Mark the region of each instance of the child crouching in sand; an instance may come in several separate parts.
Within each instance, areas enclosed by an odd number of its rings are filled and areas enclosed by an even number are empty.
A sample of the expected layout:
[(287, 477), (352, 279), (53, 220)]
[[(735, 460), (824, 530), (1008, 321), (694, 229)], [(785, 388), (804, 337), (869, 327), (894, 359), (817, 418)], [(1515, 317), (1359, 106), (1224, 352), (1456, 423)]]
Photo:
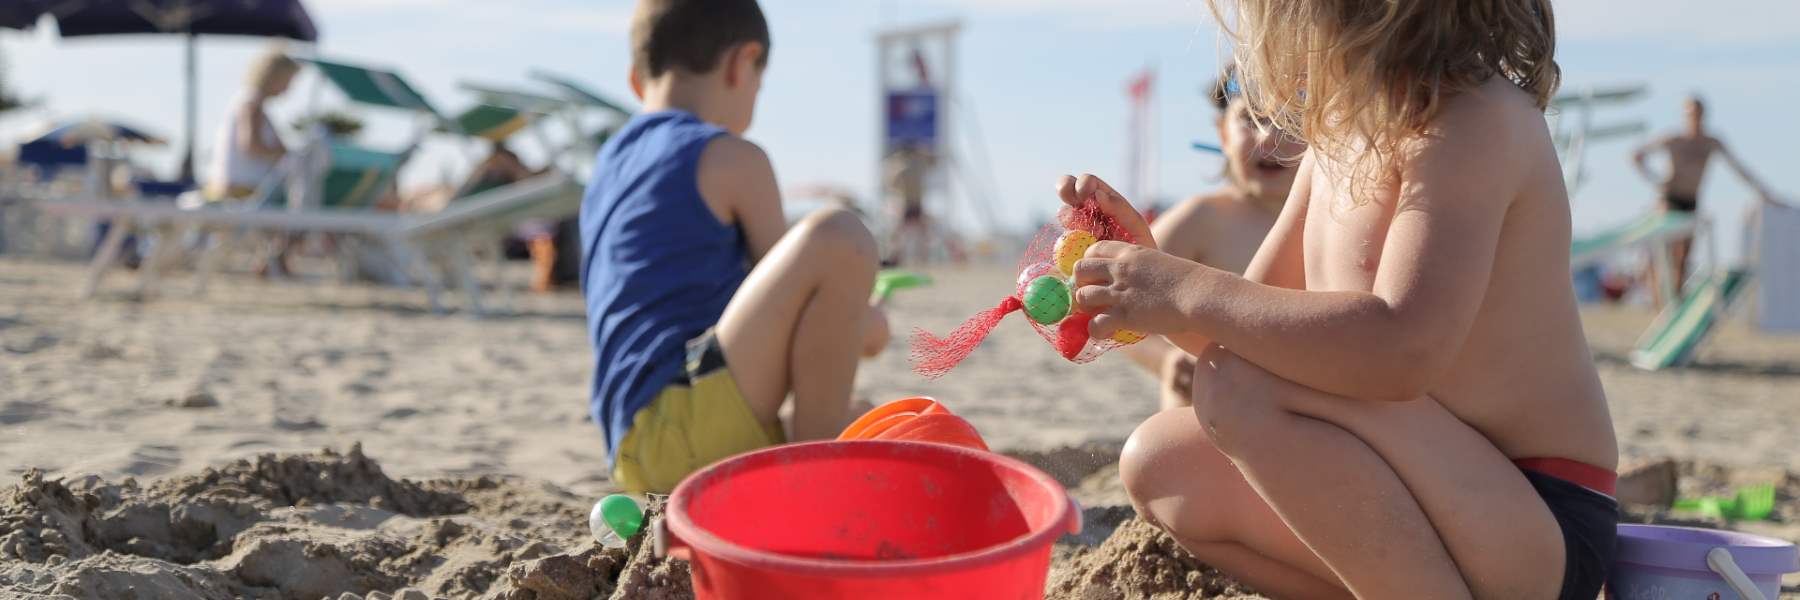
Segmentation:
[[(590, 409), (611, 450), (613, 482), (629, 492), (668, 492), (688, 474), (724, 457), (792, 440), (830, 439), (850, 421), (852, 384), (859, 357), (879, 352), (889, 336), (885, 316), (868, 303), (878, 267), (874, 239), (858, 218), (842, 209), (820, 211), (788, 228), (768, 155), (741, 136), (750, 125), (770, 46), (767, 23), (755, 0), (640, 0), (633, 19), (631, 85), (645, 108), (612, 136), (601, 151), (581, 208), (582, 284), (596, 363)], [(794, 399), (792, 431), (784, 431), (777, 414), (791, 392)]]
[(1160, 253), (1138, 213), (1108, 185), (1090, 176), (1063, 179), (1058, 192), (1072, 206), (1092, 197), (1145, 245), (1097, 243), (1076, 266), (1076, 306), (1095, 314), (1091, 334), (1102, 338), (1121, 328), (1157, 333), (1198, 356), (1192, 407), (1164, 411), (1137, 428), (1122, 455), (1121, 475), (1137, 509), (1203, 560), (1275, 597), (1594, 599), (1612, 559), (1618, 506), (1610, 496), (1618, 454), (1606, 403), (1580, 326), (1568, 266), (1570, 208), (1542, 111), (1558, 83), (1552, 12), (1547, 0), (1394, 3), (1374, 0), (1238, 0), (1232, 3), (1239, 68), (1256, 112), (1310, 142), (1289, 202), (1243, 277)]

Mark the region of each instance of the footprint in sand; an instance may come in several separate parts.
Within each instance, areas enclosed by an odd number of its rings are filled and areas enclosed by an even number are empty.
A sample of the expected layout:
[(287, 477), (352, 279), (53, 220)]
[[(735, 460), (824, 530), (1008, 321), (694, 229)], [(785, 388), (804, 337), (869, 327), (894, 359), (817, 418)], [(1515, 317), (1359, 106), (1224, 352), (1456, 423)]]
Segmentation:
[(324, 429), (326, 426), (315, 419), (309, 418), (293, 418), (277, 415), (270, 424), (277, 429), (289, 431), (310, 431)]
[(177, 447), (164, 445), (142, 445), (132, 450), (128, 456), (126, 464), (120, 467), (118, 471), (134, 476), (149, 476), (161, 474), (171, 470), (180, 463), (181, 453)]
[(11, 425), (38, 420), (62, 414), (67, 414), (68, 411), (50, 406), (47, 402), (37, 401), (9, 401), (0, 405), (0, 425)]
[(39, 334), (28, 339), (22, 340), (0, 342), (0, 349), (13, 354), (31, 354), (51, 347), (60, 342), (60, 338), (46, 334)]

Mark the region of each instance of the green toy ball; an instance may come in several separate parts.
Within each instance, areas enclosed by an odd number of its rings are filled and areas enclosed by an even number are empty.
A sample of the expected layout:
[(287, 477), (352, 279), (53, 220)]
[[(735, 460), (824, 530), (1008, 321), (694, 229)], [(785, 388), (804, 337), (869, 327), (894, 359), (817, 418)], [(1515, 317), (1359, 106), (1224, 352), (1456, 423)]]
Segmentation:
[(1047, 325), (1058, 323), (1071, 312), (1071, 299), (1068, 284), (1060, 278), (1049, 275), (1042, 275), (1030, 281), (1023, 294), (1022, 303), (1027, 316), (1037, 323)]
[[(597, 529), (594, 516), (620, 538), (629, 538), (635, 535), (642, 529), (644, 518), (643, 511), (634, 499), (626, 495), (614, 494), (605, 497), (596, 505), (590, 517), (590, 528)], [(596, 537), (605, 532), (596, 532)]]

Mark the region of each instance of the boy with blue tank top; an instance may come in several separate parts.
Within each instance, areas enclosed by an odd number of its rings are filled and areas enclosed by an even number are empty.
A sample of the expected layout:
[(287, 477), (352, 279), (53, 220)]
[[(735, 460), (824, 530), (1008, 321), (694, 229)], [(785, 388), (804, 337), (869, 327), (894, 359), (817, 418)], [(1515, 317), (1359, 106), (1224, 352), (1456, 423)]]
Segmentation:
[[(787, 225), (770, 160), (759, 147), (741, 137), (750, 124), (770, 46), (766, 22), (755, 0), (640, 0), (633, 18), (631, 86), (645, 108), (610, 138), (600, 152), (581, 210), (582, 284), (596, 363), (590, 409), (606, 439), (614, 483), (631, 492), (668, 492), (687, 474), (729, 455), (785, 442), (832, 438), (849, 422), (853, 376), (860, 358), (878, 353), (889, 337), (885, 316), (868, 301), (878, 266), (874, 239), (854, 213), (824, 210)], [(790, 394), (794, 400), (791, 431), (784, 431), (777, 413)]]

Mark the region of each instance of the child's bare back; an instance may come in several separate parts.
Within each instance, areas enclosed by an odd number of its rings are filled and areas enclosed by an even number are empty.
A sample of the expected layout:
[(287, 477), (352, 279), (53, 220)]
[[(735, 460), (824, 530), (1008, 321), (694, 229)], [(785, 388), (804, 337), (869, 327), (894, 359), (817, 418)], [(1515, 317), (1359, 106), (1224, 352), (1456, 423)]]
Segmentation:
[[(1482, 140), (1491, 147), (1475, 150), (1487, 156), (1523, 157), (1465, 174), (1457, 185), (1516, 185), (1505, 205), (1485, 209), (1504, 211), (1487, 280), (1471, 325), (1453, 355), (1417, 357), (1422, 361), (1449, 361), (1427, 393), (1512, 458), (1562, 457), (1609, 469), (1616, 466), (1617, 452), (1603, 393), (1579, 321), (1569, 271), (1570, 214), (1562, 177), (1541, 113), (1526, 94), (1506, 80), (1497, 79), (1450, 100), (1433, 130), (1445, 139)], [(1305, 290), (1376, 292), (1377, 284), (1406, 285), (1413, 282), (1381, 280), (1383, 249), (1420, 247), (1426, 240), (1390, 239), (1423, 230), (1426, 221), (1433, 221), (1431, 235), (1459, 235), (1455, 218), (1470, 207), (1450, 206), (1476, 197), (1450, 193), (1421, 194), (1419, 204), (1396, 207), (1398, 190), (1390, 186), (1379, 199), (1360, 207), (1351, 207), (1348, 183), (1329, 176), (1345, 168), (1310, 154), (1296, 187), (1305, 190), (1294, 200), (1305, 200), (1304, 251)], [(1422, 140), (1414, 159), (1446, 165), (1468, 150), (1434, 146), (1435, 140)], [(1467, 231), (1466, 236), (1494, 235), (1486, 231)], [(1410, 170), (1431, 169), (1435, 164), (1415, 165)], [(1426, 185), (1403, 180), (1400, 185)]]

